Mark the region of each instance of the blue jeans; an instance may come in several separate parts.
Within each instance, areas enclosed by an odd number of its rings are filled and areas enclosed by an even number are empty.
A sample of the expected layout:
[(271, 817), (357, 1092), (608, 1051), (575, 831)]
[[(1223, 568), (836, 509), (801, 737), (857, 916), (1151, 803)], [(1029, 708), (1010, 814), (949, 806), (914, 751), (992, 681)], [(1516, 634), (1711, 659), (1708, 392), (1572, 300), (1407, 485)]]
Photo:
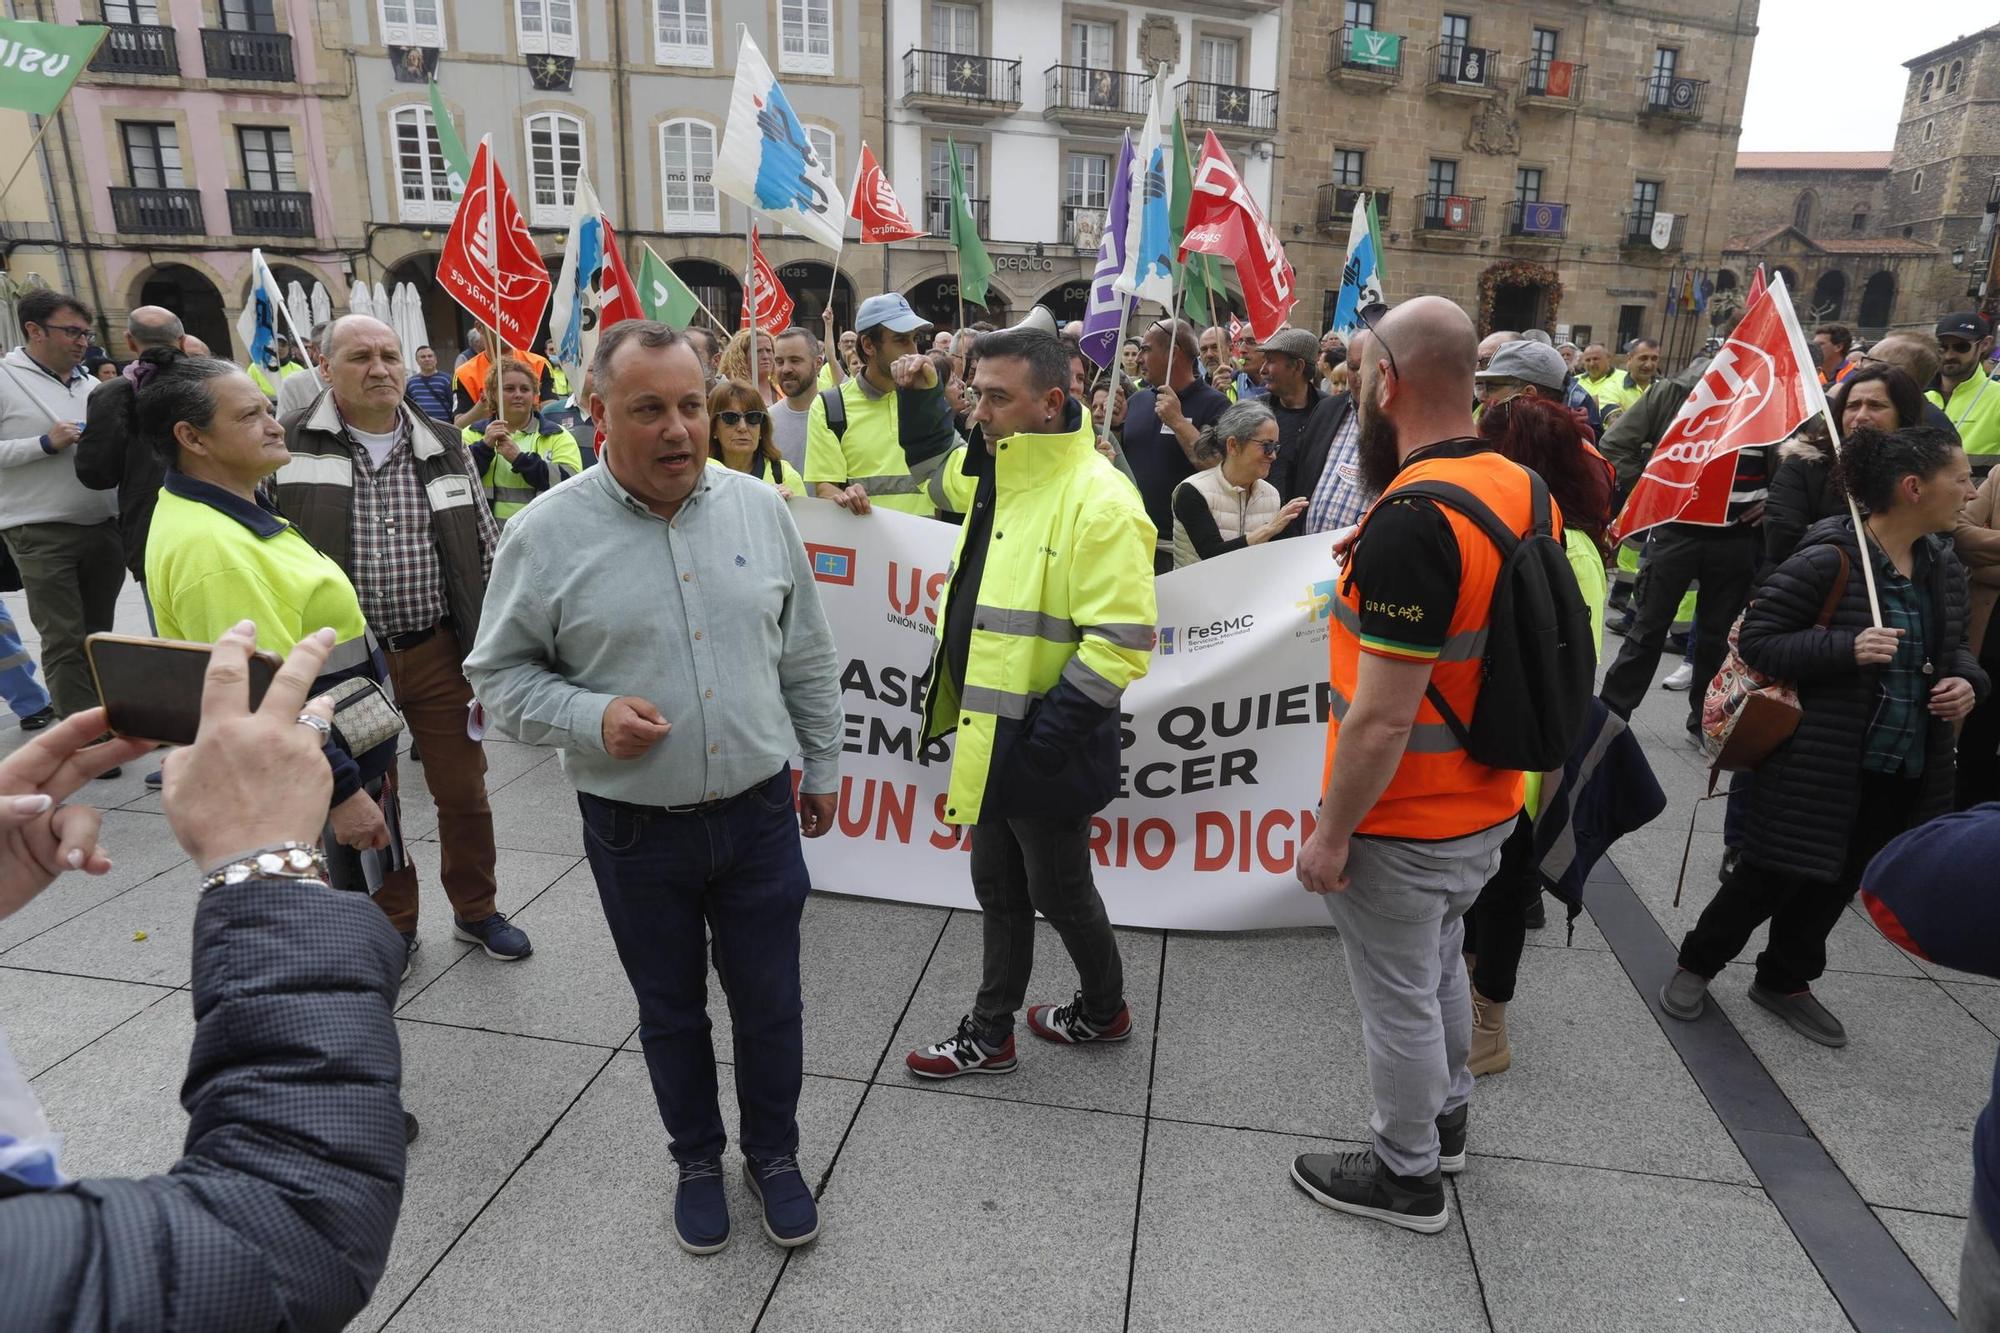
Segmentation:
[(0, 603), (0, 694), (18, 718), (28, 718), (52, 705), (50, 695), (36, 678), (34, 661), (23, 645), (4, 603)]
[(735, 797), (704, 809), (676, 813), (579, 793), (587, 852), (609, 928), (639, 1005), (642, 1046), (673, 1157), (682, 1164), (719, 1155), (728, 1141), (720, 1112), (706, 988), (708, 940), (733, 1021), (735, 1080), (741, 1116), (740, 1144), (745, 1154), (765, 1159), (796, 1154), (799, 1140), (796, 1112), (802, 1081), (803, 1045), (799, 923), (810, 883), (802, 855), (789, 768)]

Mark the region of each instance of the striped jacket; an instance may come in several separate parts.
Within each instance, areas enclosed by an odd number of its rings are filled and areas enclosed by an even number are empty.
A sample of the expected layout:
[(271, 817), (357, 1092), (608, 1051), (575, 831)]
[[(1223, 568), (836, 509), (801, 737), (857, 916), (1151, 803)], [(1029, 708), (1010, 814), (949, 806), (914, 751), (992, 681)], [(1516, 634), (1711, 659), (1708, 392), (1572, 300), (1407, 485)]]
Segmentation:
[[(424, 416), (406, 398), (401, 409), (410, 430), (415, 464), (427, 496), (447, 594), (448, 611), (460, 643), (469, 646), (475, 638), (498, 530), (457, 429)], [(330, 393), (322, 394), (309, 409), (285, 421), (287, 447), (292, 457), (272, 478), (280, 511), (321, 551), (334, 559), (357, 585), (367, 574), (354, 568), (351, 524), (354, 445)]]

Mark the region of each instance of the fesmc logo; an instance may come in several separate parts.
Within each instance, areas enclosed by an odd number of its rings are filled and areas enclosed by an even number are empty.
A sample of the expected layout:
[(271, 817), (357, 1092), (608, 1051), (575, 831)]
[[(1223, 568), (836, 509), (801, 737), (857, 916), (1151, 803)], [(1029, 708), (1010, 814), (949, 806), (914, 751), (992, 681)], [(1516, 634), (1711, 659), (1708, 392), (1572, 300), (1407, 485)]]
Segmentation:
[(1215, 620), (1203, 625), (1159, 627), (1156, 633), (1156, 651), (1161, 655), (1173, 655), (1178, 652), (1193, 653), (1215, 646), (1224, 641), (1248, 632), (1255, 626), (1254, 612), (1246, 612), (1237, 617)]
[(927, 574), (916, 566), (905, 567), (892, 560), (888, 566), (887, 593), (890, 612), (887, 618), (889, 622), (930, 634), (937, 622), (938, 601), (949, 574), (948, 570)]

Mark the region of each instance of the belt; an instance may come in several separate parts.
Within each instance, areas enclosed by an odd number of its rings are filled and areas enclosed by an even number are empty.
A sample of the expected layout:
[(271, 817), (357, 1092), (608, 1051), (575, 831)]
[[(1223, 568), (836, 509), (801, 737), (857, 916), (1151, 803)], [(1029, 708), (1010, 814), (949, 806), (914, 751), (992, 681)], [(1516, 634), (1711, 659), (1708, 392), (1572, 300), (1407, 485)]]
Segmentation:
[(696, 803), (668, 806), (648, 805), (628, 802), (591, 793), (584, 793), (590, 800), (611, 808), (642, 816), (694, 814), (711, 812), (731, 805), (748, 797), (759, 790), (772, 779), (766, 778), (733, 795)]
[(411, 650), (432, 639), (439, 630), (449, 624), (448, 619), (421, 629), (398, 634), (389, 634), (382, 636), (382, 642), (390, 652), (403, 652)]

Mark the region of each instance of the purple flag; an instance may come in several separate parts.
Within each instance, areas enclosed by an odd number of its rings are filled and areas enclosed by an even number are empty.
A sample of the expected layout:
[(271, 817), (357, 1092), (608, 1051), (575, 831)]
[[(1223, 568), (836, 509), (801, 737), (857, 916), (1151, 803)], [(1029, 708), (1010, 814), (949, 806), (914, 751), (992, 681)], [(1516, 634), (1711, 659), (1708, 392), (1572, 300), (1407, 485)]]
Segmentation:
[(1085, 355), (1101, 368), (1111, 368), (1117, 355), (1120, 329), (1138, 302), (1113, 286), (1125, 265), (1125, 243), (1134, 152), (1130, 133), (1127, 129), (1109, 186), (1107, 217), (1102, 230), (1081, 343)]

